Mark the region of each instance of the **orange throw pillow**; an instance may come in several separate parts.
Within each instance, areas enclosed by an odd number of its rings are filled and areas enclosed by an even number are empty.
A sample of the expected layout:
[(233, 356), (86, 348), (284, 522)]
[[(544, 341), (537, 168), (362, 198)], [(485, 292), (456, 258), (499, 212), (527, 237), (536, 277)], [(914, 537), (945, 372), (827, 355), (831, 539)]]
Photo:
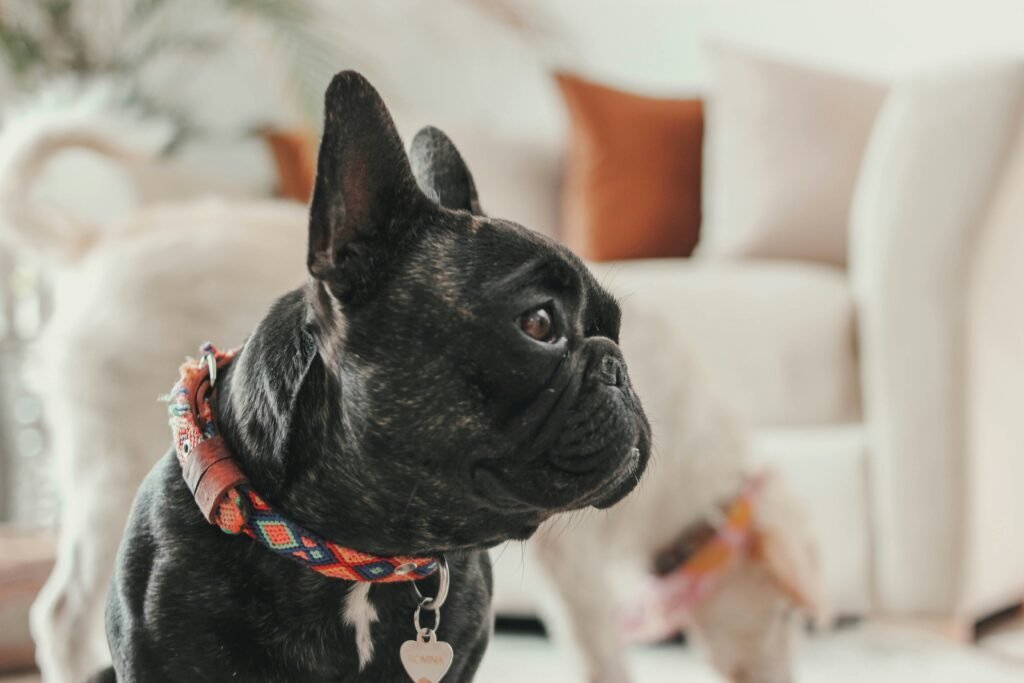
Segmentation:
[(272, 154), (278, 178), (277, 196), (308, 204), (311, 197), (315, 180), (317, 157), (317, 140), (306, 130), (287, 130), (265, 129), (261, 133)]
[(571, 124), (563, 199), (562, 240), (585, 259), (602, 260), (689, 256), (698, 241), (701, 218), (701, 180), (703, 124), (703, 102), (699, 99), (657, 99), (626, 93), (565, 74), (555, 74), (569, 113)]

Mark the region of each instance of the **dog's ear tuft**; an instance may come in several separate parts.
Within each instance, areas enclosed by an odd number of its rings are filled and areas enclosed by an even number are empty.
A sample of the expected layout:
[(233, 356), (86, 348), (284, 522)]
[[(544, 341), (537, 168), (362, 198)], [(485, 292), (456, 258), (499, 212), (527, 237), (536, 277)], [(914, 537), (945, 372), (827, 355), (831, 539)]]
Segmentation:
[(381, 97), (365, 78), (352, 70), (335, 75), (326, 92), (324, 133), (321, 142), (311, 208), (307, 265), (312, 277), (328, 282), (335, 293), (345, 300), (369, 290), (385, 268), (388, 255), (394, 253), (408, 236), (402, 231), (429, 203), (417, 186), (406, 154), (392, 119)]
[(419, 131), (412, 142), (409, 155), (411, 160), (413, 172), (422, 192), (446, 209), (463, 210), (475, 215), (483, 215), (479, 202), (474, 181), (468, 168), (453, 142), (440, 130), (428, 125)]

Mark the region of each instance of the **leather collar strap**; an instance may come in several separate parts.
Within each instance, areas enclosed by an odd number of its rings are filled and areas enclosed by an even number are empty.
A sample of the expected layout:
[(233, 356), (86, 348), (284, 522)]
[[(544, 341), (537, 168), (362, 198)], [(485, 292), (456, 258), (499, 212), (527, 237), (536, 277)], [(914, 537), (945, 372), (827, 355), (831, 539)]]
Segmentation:
[(255, 492), (217, 431), (211, 407), (217, 372), (233, 360), (240, 349), (221, 352), (208, 343), (201, 347), (199, 360), (188, 359), (180, 368), (180, 378), (168, 397), (170, 421), (177, 458), (188, 486), (206, 520), (230, 535), (245, 534), (274, 552), (305, 565), (310, 569), (331, 578), (363, 582), (394, 582), (420, 579), (437, 572), (439, 564), (435, 558), (402, 556), (384, 557), (371, 555), (337, 545), (300, 526), (275, 509)]

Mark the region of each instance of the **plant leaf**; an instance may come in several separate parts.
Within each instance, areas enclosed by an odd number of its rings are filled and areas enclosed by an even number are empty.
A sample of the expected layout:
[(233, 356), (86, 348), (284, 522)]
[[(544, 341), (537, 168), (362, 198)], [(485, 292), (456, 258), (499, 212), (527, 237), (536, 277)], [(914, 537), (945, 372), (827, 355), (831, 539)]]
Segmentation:
[(41, 42), (24, 29), (18, 26), (9, 24), (5, 21), (0, 20), (0, 46), (14, 75), (19, 78), (23, 77), (43, 61), (43, 48)]

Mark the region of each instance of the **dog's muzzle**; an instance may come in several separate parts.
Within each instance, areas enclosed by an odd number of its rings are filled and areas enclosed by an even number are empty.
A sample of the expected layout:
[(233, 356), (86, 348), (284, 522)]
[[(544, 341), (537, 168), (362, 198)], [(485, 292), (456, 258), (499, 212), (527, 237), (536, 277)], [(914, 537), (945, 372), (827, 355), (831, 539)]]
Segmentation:
[(617, 345), (606, 339), (593, 339), (588, 342), (589, 358), (581, 388), (572, 407), (568, 412), (558, 438), (548, 451), (548, 458), (552, 465), (569, 473), (580, 474), (601, 470), (614, 470), (636, 455), (645, 424), (640, 405), (629, 383), (625, 364)]

